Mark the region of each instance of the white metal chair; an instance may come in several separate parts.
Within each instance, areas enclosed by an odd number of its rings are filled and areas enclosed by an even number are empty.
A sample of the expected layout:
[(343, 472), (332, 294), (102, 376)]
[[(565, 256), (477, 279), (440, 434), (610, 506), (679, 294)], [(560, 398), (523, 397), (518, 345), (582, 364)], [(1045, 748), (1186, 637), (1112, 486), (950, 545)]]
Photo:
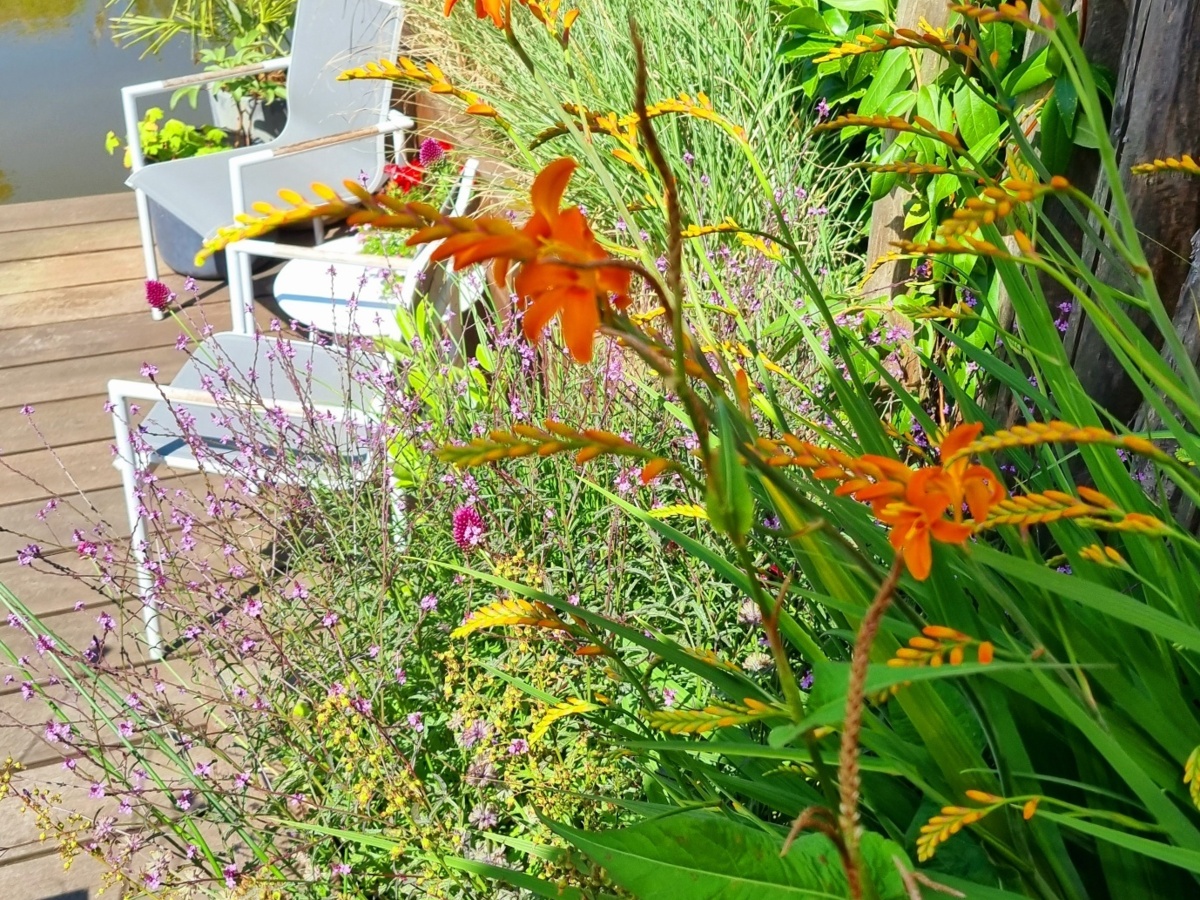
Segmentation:
[[(268, 436), (297, 458), (289, 458), (287, 484), (328, 484), (351, 471), (361, 478), (382, 464), (393, 518), (393, 538), (402, 542), (403, 514), (401, 495), (390, 466), (373, 458), (364, 445), (363, 430), (378, 421), (381, 394), (361, 375), (390, 365), (384, 358), (362, 354), (352, 359), (345, 350), (279, 338), (220, 333), (205, 339), (169, 385), (115, 379), (108, 382), (117, 452), (114, 464), (121, 472), (150, 657), (161, 660), (164, 648), (155, 575), (149, 563), (145, 509), (138, 493), (145, 474), (160, 465), (183, 471), (254, 477), (239, 442)], [(330, 454), (308, 454), (298, 443), (300, 436), (311, 435), (319, 417), (323, 446), (332, 447), (339, 471), (329, 472)], [(154, 403), (141, 423), (131, 431), (130, 399)], [(187, 434), (182, 422), (190, 423)]]
[[(147, 278), (157, 279), (158, 270), (148, 204), (150, 198), (204, 238), (259, 201), (276, 201), (278, 190), (319, 181), (336, 186), (365, 172), (370, 190), (382, 185), (386, 160), (385, 135), (414, 127), (411, 119), (390, 110), (392, 83), (378, 80), (337, 81), (341, 71), (384, 58), (396, 57), (404, 14), (400, 0), (299, 0), (290, 56), (250, 66), (128, 86), (121, 90), (132, 173), (126, 184), (135, 188)], [(270, 142), (219, 153), (146, 165), (138, 139), (138, 97), (241, 75), (273, 72), (287, 69), (288, 119), (279, 137)]]
[[(277, 275), (274, 286), (275, 300), (289, 319), (328, 334), (356, 334), (381, 337), (400, 338), (394, 308), (411, 308), (438, 242), (425, 246), (413, 257), (370, 256), (357, 252), (358, 237), (350, 236), (333, 240), (318, 247), (305, 247), (251, 239), (231, 243), (226, 249), (226, 265), (230, 275), (229, 289), (233, 329), (249, 335), (255, 331), (253, 312), (253, 286), (250, 257), (262, 257), (291, 260)], [(472, 157), (466, 161), (453, 190), (442, 210), (453, 217), (467, 214), (480, 162)], [(459, 279), (460, 314), (482, 294), (483, 282), (470, 273)]]

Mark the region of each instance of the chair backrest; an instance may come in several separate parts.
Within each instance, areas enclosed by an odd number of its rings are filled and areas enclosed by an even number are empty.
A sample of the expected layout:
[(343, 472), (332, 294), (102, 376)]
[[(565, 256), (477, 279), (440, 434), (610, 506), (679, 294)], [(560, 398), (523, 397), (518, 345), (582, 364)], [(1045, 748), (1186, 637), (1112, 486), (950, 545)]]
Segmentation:
[(343, 71), (383, 59), (394, 59), (397, 55), (404, 8), (398, 0), (300, 0), (296, 12), (291, 51), (292, 63), (288, 71), (288, 119), (278, 142), (282, 144), (301, 142), (332, 134), (376, 125), (386, 116), (392, 93), (392, 82), (376, 80), (337, 80)]
[(469, 206), (479, 165), (479, 160), (475, 158), (469, 158), (464, 165), (459, 177), (455, 190), (443, 206), (443, 211), (454, 217), (460, 217), (465, 215)]
[[(285, 147), (381, 124), (388, 114), (393, 83), (380, 80), (337, 80), (341, 71), (397, 55), (404, 9), (400, 0), (300, 0), (296, 14), (288, 79), (288, 118), (281, 135), (267, 144), (150, 165), (132, 173), (126, 184), (139, 189), (201, 236), (209, 237), (217, 228), (233, 223), (234, 211), (230, 190), (228, 168), (231, 156)], [(303, 189), (316, 180), (336, 187), (366, 171), (369, 187), (375, 190), (384, 178), (385, 137), (381, 134), (277, 157), (242, 169), (246, 209), (258, 202), (277, 202), (280, 189)]]
[[(479, 165), (479, 159), (469, 158), (464, 165), (454, 190), (442, 205), (441, 212), (456, 217), (465, 216), (472, 198), (473, 188)], [(411, 308), (422, 279), (414, 276), (426, 271), (430, 264), (430, 258), (442, 241), (438, 241), (427, 245), (414, 259), (409, 270), (412, 274), (403, 281), (399, 302), (403, 308)]]

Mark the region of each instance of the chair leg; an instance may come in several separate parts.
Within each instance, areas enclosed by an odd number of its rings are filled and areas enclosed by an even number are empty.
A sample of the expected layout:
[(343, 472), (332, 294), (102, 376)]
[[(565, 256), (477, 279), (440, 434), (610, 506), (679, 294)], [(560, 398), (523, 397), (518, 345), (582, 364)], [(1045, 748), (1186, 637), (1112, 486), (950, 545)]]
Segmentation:
[(132, 467), (122, 464), (123, 489), (130, 523), (132, 550), (136, 565), (140, 598), (142, 603), (141, 613), (150, 658), (157, 661), (164, 658), (164, 650), (157, 601), (154, 595), (154, 576), (147, 565), (147, 540), (145, 519), (138, 512), (139, 503), (136, 493), (136, 475)]
[(136, 565), (139, 594), (142, 604), (141, 612), (150, 659), (161, 660), (164, 654), (157, 604), (154, 595), (154, 575), (147, 566), (145, 518), (140, 514), (137, 493), (138, 456), (131, 439), (128, 411), (124, 397), (110, 389), (110, 401), (113, 405), (113, 425), (118, 454), (116, 463), (120, 471), (131, 536), (131, 548)]
[(251, 335), (255, 333), (256, 327), (254, 316), (254, 306), (255, 302), (253, 276), (250, 254), (238, 252), (236, 276), (231, 272), (231, 280), (235, 277), (239, 279), (240, 285), (242, 328), (241, 333)]
[[(153, 281), (158, 280), (159, 275), (153, 235), (153, 231), (150, 219), (148, 198), (141, 189), (135, 191), (140, 234), (141, 238), (147, 281)], [(161, 310), (152, 308), (151, 312), (153, 320), (161, 320), (165, 317)]]
[(236, 334), (246, 334), (246, 321), (244, 291), (241, 277), (240, 264), (241, 254), (230, 247), (225, 250), (226, 272), (227, 270), (231, 321), (231, 327)]

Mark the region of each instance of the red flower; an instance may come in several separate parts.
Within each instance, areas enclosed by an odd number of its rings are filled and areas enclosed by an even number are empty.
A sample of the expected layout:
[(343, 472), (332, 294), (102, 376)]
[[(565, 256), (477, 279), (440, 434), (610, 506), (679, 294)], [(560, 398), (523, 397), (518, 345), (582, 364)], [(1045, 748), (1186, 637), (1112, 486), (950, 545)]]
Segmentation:
[(422, 166), (418, 163), (407, 163), (402, 166), (393, 163), (389, 163), (384, 166), (384, 172), (391, 182), (400, 188), (404, 193), (408, 193), (422, 181), (424, 174)]

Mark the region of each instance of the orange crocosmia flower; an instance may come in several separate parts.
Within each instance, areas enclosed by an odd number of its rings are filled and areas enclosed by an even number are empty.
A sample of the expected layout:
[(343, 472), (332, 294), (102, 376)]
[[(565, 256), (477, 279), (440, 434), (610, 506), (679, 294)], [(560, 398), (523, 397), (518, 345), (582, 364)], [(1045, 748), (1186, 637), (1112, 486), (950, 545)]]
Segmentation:
[(902, 500), (881, 504), (876, 510), (877, 518), (893, 527), (888, 540), (897, 551), (902, 552), (905, 563), (911, 574), (918, 580), (926, 580), (932, 566), (931, 538), (947, 543), (963, 543), (971, 536), (971, 526), (946, 519), (943, 515), (953, 502), (953, 489), (945, 472), (939, 467), (928, 467), (915, 473), (906, 486)]
[[(489, 16), (496, 28), (504, 28), (506, 12), (509, 0), (475, 0), (475, 13), (479, 20)], [(444, 15), (448, 17), (459, 0), (445, 0)]]
[[(974, 521), (979, 522), (986, 518), (988, 511), (1005, 497), (1006, 491), (994, 472), (982, 465), (971, 463), (968, 457), (963, 456), (943, 468), (950, 481), (951, 503), (955, 521), (961, 521), (962, 506), (965, 501)], [(946, 459), (974, 441), (983, 428), (981, 423), (959, 425), (948, 434), (939, 445), (940, 458)]]
[(496, 283), (505, 284), (514, 262), (519, 266), (513, 287), (518, 304), (525, 305), (523, 329), (528, 340), (535, 343), (550, 320), (559, 315), (566, 345), (577, 362), (588, 362), (592, 358), (593, 340), (601, 321), (601, 304), (610, 302), (620, 309), (628, 308), (631, 272), (615, 267), (578, 268), (611, 259), (595, 238), (580, 207), (561, 208), (562, 199), (577, 164), (568, 157), (549, 163), (537, 176), (530, 191), (534, 213), (520, 230), (501, 219), (480, 219), (470, 231), (460, 231), (458, 225), (445, 223), (428, 227), (409, 238), (410, 245), (445, 238), (432, 257), (435, 261), (453, 257), (456, 269), (493, 259)]

